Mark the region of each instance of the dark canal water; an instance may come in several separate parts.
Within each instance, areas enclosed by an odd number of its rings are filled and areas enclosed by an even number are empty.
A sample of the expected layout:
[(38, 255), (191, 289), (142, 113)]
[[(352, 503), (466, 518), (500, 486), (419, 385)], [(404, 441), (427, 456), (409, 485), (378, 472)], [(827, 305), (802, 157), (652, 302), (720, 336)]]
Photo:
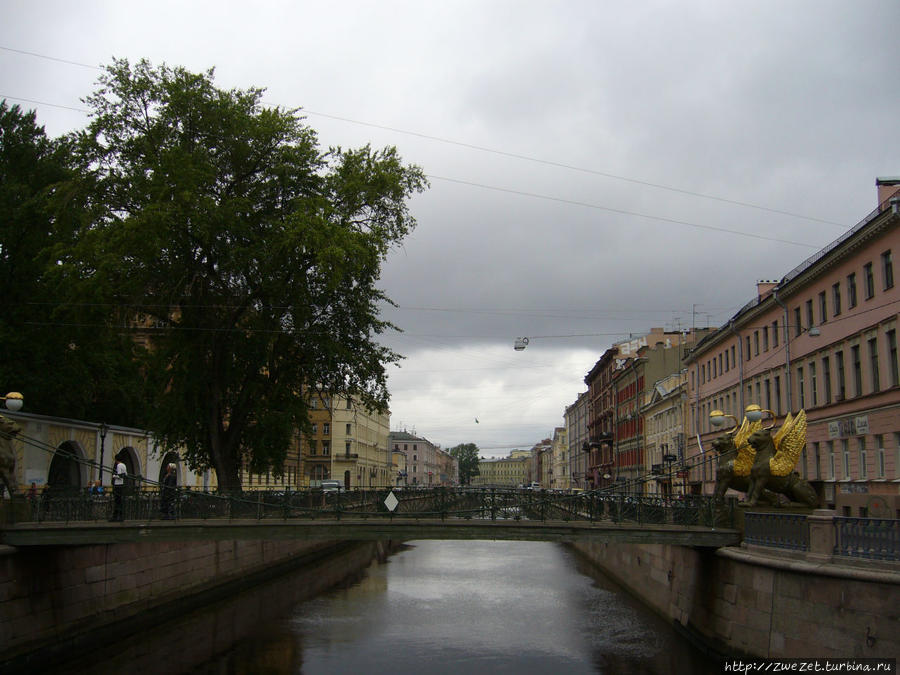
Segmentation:
[(110, 645), (83, 663), (70, 662), (65, 672), (116, 673), (190, 673), (195, 675), (316, 674), (352, 673), (400, 675), (417, 673), (441, 674), (624, 673), (721, 673), (718, 663), (710, 661), (653, 614), (610, 583), (596, 569), (567, 547), (551, 543), (474, 541), (414, 541), (382, 564), (374, 563), (357, 578), (318, 597), (299, 601), (289, 575), (156, 629)]

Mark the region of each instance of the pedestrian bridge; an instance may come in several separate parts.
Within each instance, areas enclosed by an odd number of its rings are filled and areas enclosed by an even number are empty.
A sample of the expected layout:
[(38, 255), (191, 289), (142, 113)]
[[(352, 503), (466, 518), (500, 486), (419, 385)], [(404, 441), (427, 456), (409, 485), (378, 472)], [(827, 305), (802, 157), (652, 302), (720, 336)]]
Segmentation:
[(439, 488), (422, 490), (388, 489), (325, 493), (318, 491), (245, 493), (238, 497), (183, 491), (175, 498), (175, 520), (162, 519), (159, 492), (134, 490), (123, 501), (124, 522), (107, 522), (112, 508), (111, 498), (86, 495), (46, 495), (36, 499), (20, 499), (4, 504), (0, 543), (14, 546), (75, 545), (141, 542), (298, 539), (315, 540), (405, 540), (426, 539), (570, 541), (593, 541), (719, 547), (740, 543), (740, 533), (735, 529), (733, 506), (716, 505), (710, 497), (698, 496), (676, 499), (595, 492), (577, 493), (505, 489)]

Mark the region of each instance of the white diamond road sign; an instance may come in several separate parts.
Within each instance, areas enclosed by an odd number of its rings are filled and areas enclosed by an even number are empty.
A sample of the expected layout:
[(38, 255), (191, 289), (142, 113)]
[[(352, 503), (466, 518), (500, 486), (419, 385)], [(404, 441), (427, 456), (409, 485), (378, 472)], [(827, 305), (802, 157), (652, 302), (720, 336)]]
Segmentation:
[(387, 507), (389, 511), (393, 512), (400, 502), (391, 490), (388, 495), (384, 501), (385, 506)]

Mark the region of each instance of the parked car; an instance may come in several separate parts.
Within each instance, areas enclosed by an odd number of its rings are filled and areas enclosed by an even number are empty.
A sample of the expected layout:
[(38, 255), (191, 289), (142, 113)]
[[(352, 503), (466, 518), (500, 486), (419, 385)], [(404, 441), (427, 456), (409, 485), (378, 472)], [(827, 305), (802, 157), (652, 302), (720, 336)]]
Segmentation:
[(332, 480), (322, 480), (320, 486), (323, 492), (340, 492), (344, 491), (343, 483), (339, 480)]

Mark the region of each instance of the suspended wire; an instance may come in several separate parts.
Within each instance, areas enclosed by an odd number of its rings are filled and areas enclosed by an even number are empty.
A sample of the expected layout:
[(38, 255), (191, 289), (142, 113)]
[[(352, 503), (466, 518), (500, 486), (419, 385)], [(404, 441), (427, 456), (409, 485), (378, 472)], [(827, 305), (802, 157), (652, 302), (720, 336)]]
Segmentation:
[[(539, 158), (533, 156), (510, 152), (385, 125), (376, 124), (342, 116), (301, 108), (304, 113), (311, 115), (371, 128), (375, 128), (455, 146), (543, 165), (589, 174), (708, 200), (830, 225), (844, 229), (846, 225), (838, 222), (751, 203), (688, 190), (561, 162)], [(29, 51), (0, 46), (0, 49), (39, 58), (97, 70), (104, 70), (99, 66), (92, 65), (45, 55)], [(90, 112), (82, 109), (9, 96), (9, 98), (85, 112)], [(443, 180), (452, 180), (434, 176)]]

